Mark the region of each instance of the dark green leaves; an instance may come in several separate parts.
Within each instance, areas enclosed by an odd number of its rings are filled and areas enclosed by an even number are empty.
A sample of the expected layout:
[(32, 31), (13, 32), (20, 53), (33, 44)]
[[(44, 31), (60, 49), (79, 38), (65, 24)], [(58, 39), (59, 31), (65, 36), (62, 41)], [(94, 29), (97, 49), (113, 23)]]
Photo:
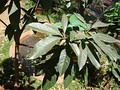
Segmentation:
[(20, 14), (21, 10), (20, 12), (20, 1), (18, 0), (11, 0), (10, 5), (8, 9), (8, 11), (10, 22), (14, 29), (19, 30)]
[(0, 0), (0, 14), (5, 10), (6, 10), (7, 7), (5, 6), (8, 0)]
[(59, 61), (57, 65), (57, 68), (60, 75), (63, 75), (67, 69), (70, 63), (70, 59), (67, 54), (65, 49), (64, 48), (61, 52), (59, 59)]
[(7, 34), (9, 41), (10, 41), (14, 35), (14, 30), (11, 24), (9, 24), (6, 29), (5, 32), (5, 37)]
[(43, 80), (43, 85), (42, 90), (47, 90), (53, 86), (56, 82), (58, 78), (58, 75), (57, 74), (49, 75), (46, 74)]
[(45, 54), (50, 50), (52, 49), (52, 47), (56, 45), (60, 40), (60, 38), (58, 37), (50, 36), (46, 38), (39, 41), (35, 46), (32, 51), (30, 55), (30, 59), (35, 59)]

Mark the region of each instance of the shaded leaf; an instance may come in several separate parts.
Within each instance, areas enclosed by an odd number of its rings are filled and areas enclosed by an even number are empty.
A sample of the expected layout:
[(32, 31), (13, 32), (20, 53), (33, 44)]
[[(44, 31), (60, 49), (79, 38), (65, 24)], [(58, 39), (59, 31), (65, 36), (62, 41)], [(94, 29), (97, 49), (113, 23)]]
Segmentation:
[(29, 59), (34, 59), (39, 57), (45, 54), (50, 50), (52, 49), (52, 47), (56, 45), (60, 40), (60, 38), (58, 37), (51, 36), (47, 37), (41, 40), (36, 44), (31, 53), (29, 57), (31, 58)]
[(53, 0), (40, 0), (40, 3), (43, 9), (47, 12), (52, 6)]
[(48, 24), (50, 25), (46, 24), (37, 23), (34, 22), (27, 25), (27, 26), (35, 31), (47, 34), (47, 35), (51, 35), (49, 34), (54, 35), (61, 35), (57, 28), (55, 26)]
[(62, 27), (65, 34), (67, 27), (68, 23), (68, 19), (66, 15), (64, 14), (63, 14), (62, 19), (61, 23), (62, 21)]
[(95, 37), (102, 41), (110, 43), (115, 43), (116, 41), (116, 39), (115, 38), (108, 35), (106, 34), (98, 33), (94, 35), (96, 36)]
[(67, 88), (72, 81), (74, 76), (74, 65), (70, 65), (69, 69), (66, 70), (68, 71), (66, 71), (64, 76), (64, 80), (63, 85), (64, 83), (64, 88)]
[(86, 46), (83, 50), (81, 45), (80, 44), (80, 55), (78, 57), (78, 62), (79, 70), (81, 70), (84, 66), (87, 60), (87, 48)]
[(102, 27), (106, 27), (112, 24), (110, 23), (104, 23), (100, 21), (96, 21), (92, 26), (91, 28), (97, 28)]
[(9, 24), (6, 29), (5, 32), (5, 37), (7, 34), (9, 41), (10, 41), (14, 35), (14, 30), (11, 24)]
[(96, 59), (88, 47), (87, 48), (88, 54), (87, 52), (89, 59), (94, 66), (98, 69), (100, 68), (100, 64)]
[(4, 10), (2, 9), (4, 9), (6, 4), (8, 0), (0, 0), (0, 15)]
[(45, 75), (45, 78), (44, 76), (42, 87), (43, 85), (42, 90), (47, 90), (53, 86), (56, 82), (58, 78), (58, 75), (56, 74), (52, 75)]
[(8, 11), (10, 22), (14, 29), (19, 30), (20, 14), (20, 11), (21, 13), (20, 8), (20, 1), (18, 0), (11, 0), (8, 10)]
[(80, 51), (78, 45), (75, 43), (70, 43), (70, 45), (72, 49), (76, 55), (77, 56), (81, 55), (80, 54)]
[(60, 75), (63, 75), (67, 69), (70, 63), (70, 59), (67, 54), (65, 49), (64, 48), (61, 52), (59, 59), (59, 61), (57, 65), (57, 69), (58, 69)]

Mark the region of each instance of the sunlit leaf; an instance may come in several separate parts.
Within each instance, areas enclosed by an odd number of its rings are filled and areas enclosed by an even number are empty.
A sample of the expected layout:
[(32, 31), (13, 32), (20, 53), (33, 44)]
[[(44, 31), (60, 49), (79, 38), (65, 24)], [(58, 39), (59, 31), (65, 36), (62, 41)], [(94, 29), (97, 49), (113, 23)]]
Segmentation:
[(59, 59), (59, 61), (57, 65), (58, 70), (60, 75), (63, 75), (67, 69), (70, 63), (70, 59), (67, 54), (65, 49), (64, 48), (61, 52)]
[(115, 38), (105, 34), (99, 33), (98, 33), (94, 36), (97, 38), (102, 41), (110, 43), (115, 43), (116, 41), (116, 39)]
[(85, 24), (80, 21), (75, 15), (72, 15), (70, 18), (70, 24), (75, 26), (79, 26), (80, 30), (86, 30), (86, 28), (87, 28)]
[(87, 48), (86, 46), (83, 50), (81, 45), (80, 44), (80, 55), (78, 57), (78, 62), (79, 70), (81, 70), (84, 66), (87, 60)]
[(94, 66), (98, 69), (100, 68), (100, 64), (96, 59), (90, 50), (88, 46), (87, 48), (88, 54), (87, 52), (89, 59)]
[(86, 34), (85, 36), (84, 32), (78, 31), (79, 32), (71, 31), (70, 34), (70, 41), (72, 41), (84, 39), (86, 38)]
[(112, 60), (118, 61), (116, 60), (120, 58), (120, 57), (117, 53), (117, 51), (116, 51), (109, 45), (108, 45), (101, 41), (100, 40), (99, 38), (95, 37), (95, 35), (91, 33), (92, 36), (96, 44), (101, 48), (104, 53), (105, 51), (105, 55), (106, 53), (110, 58)]
[(35, 23), (36, 22), (28, 24), (28, 27), (34, 30), (35, 31), (47, 34), (47, 35), (51, 35), (49, 34), (54, 35), (61, 35), (58, 29), (56, 29), (58, 28), (53, 25), (47, 24)]
[(89, 85), (88, 84), (88, 67), (86, 65), (85, 70), (84, 78), (85, 82), (85, 86)]
[(86, 22), (83, 17), (79, 14), (78, 13), (74, 13), (77, 18), (81, 21), (86, 24)]
[(100, 21), (96, 21), (92, 26), (91, 28), (97, 28), (102, 27), (106, 27), (113, 24), (109, 23), (104, 23)]
[(67, 27), (68, 23), (68, 19), (66, 15), (64, 14), (63, 13), (62, 19), (61, 23), (62, 21), (62, 27), (64, 31), (65, 34)]
[(114, 76), (119, 80), (117, 81), (120, 81), (120, 77), (115, 69), (112, 67), (112, 72)]
[(72, 49), (76, 55), (77, 56), (81, 55), (80, 54), (80, 50), (77, 44), (73, 43), (70, 43), (70, 45)]
[(107, 57), (100, 48), (101, 47), (98, 47), (95, 43), (91, 41), (91, 42), (98, 52), (99, 54), (107, 60)]
[(36, 44), (31, 52), (30, 56), (29, 57), (30, 59), (34, 59), (39, 57), (45, 54), (50, 50), (52, 49), (52, 47), (56, 45), (60, 40), (60, 38), (58, 37), (50, 36), (46, 38), (41, 40)]

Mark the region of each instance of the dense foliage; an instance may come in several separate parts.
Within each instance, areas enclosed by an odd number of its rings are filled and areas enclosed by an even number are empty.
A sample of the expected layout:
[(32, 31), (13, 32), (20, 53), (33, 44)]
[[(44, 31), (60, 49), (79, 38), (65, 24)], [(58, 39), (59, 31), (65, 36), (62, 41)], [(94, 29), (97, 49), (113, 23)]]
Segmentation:
[[(35, 74), (38, 75), (44, 74), (45, 75), (42, 83), (42, 90), (46, 90), (50, 88), (55, 84), (58, 79), (58, 77), (63, 75), (64, 79), (63, 84), (64, 84), (64, 88), (67, 88), (70, 83), (71, 83), (73, 79), (81, 75), (83, 76), (84, 85), (86, 86), (90, 84), (89, 76), (93, 75), (92, 71), (97, 71), (101, 69), (102, 67), (102, 63), (105, 62), (109, 62), (108, 66), (109, 70), (116, 79), (117, 83), (118, 82), (120, 81), (120, 65), (119, 67), (120, 61), (120, 56), (114, 46), (120, 43), (120, 41), (109, 35), (98, 31), (102, 30), (102, 29), (114, 24), (110, 22), (111, 23), (104, 23), (100, 21), (105, 10), (105, 8), (103, 8), (101, 0), (96, 0), (96, 2), (91, 0), (81, 0), (83, 1), (77, 0), (29, 0), (32, 1), (32, 7), (26, 9), (22, 7), (21, 8), (20, 1), (18, 0), (10, 0), (6, 6), (8, 0), (1, 0), (0, 7), (1, 5), (0, 12), (1, 13), (8, 8), (8, 11), (10, 23), (9, 25), (6, 25), (5, 35), (7, 35), (9, 40), (11, 40), (14, 36), (15, 46), (15, 56), (14, 60), (15, 70), (15, 81), (14, 81), (19, 87), (19, 80), (20, 82), (19, 75), (20, 66), (19, 61), (23, 58), (20, 58), (19, 50), (19, 46), (24, 44), (20, 44), (20, 38), (26, 26), (32, 29), (35, 33), (37, 32), (44, 33), (45, 37), (39, 41), (37, 42), (32, 51), (27, 59), (27, 60), (31, 62), (36, 62), (34, 63), (35, 69)], [(37, 18), (35, 18), (34, 14), (37, 9), (38, 8), (42, 8), (43, 12), (47, 17), (49, 21), (49, 23), (41, 22), (43, 23), (38, 22)], [(55, 23), (51, 23), (48, 14), (53, 12), (57, 14), (55, 15), (59, 15)], [(111, 10), (106, 14), (108, 18), (109, 16), (109, 12), (114, 12)], [(21, 12), (22, 10), (25, 14), (22, 16)], [(111, 18), (107, 21), (112, 20), (118, 20), (116, 19), (111, 19)], [(114, 8), (116, 11), (116, 13), (120, 11)], [(119, 1), (116, 5), (116, 8), (119, 4)], [(4, 73), (6, 73), (5, 70)], [(28, 45), (23, 45), (26, 46)]]

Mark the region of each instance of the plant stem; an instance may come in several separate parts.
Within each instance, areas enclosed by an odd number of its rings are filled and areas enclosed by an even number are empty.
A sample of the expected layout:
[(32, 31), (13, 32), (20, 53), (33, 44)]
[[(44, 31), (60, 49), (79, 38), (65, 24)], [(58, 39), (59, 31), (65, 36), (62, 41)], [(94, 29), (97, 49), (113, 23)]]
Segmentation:
[(15, 66), (15, 82), (14, 89), (17, 90), (18, 90), (19, 84), (19, 65), (18, 60), (19, 48), (19, 44), (15, 43), (15, 58), (14, 62)]

